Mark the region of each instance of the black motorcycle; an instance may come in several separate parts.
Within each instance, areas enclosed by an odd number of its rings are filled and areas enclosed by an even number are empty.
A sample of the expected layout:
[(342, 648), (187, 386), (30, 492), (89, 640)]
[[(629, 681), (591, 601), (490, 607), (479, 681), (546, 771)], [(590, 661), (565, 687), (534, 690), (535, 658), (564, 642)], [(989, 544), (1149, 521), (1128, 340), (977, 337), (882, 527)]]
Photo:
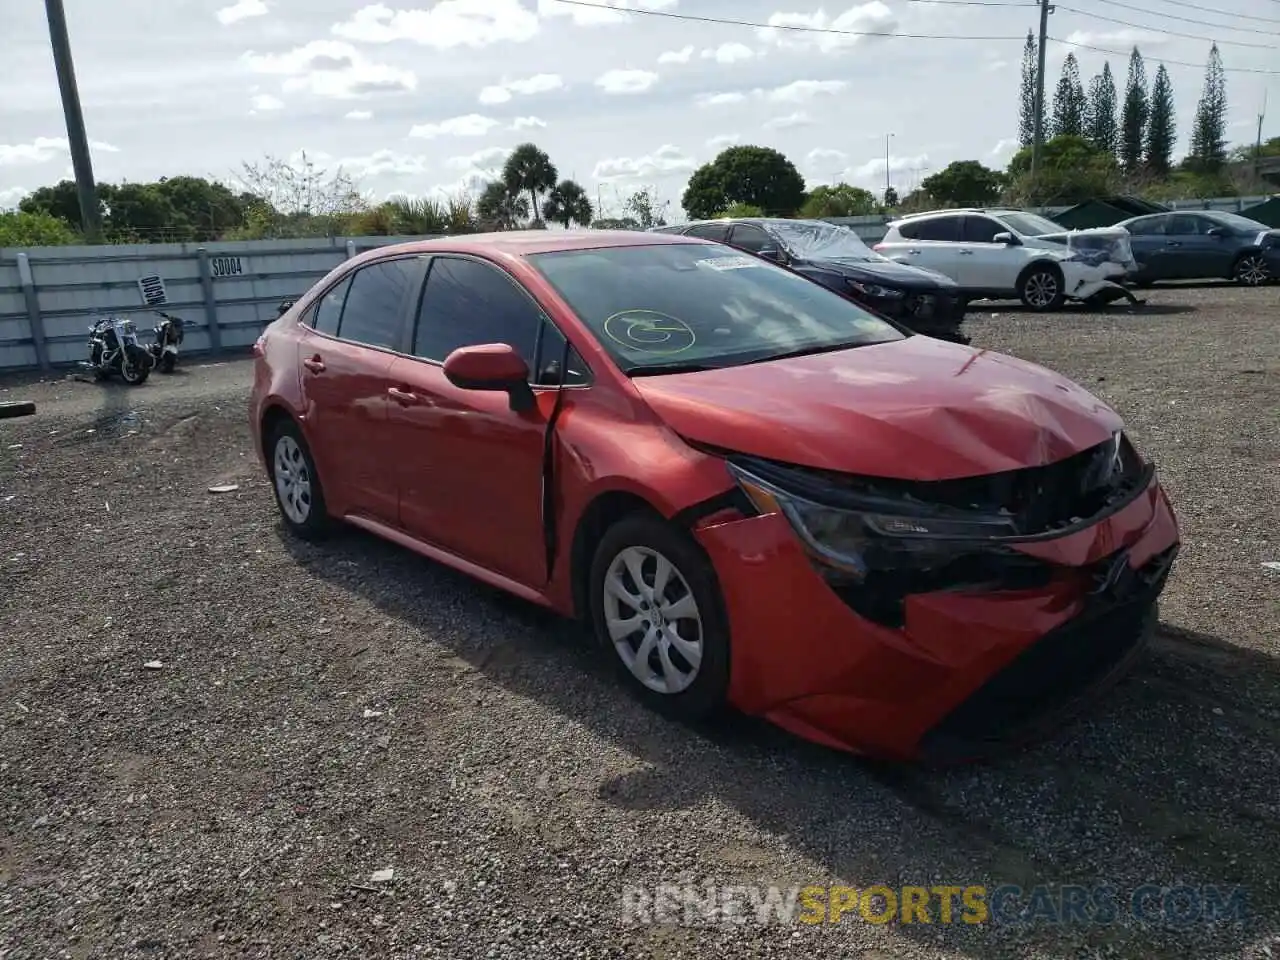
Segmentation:
[(91, 335), (88, 343), (89, 358), (85, 365), (99, 381), (118, 373), (128, 385), (140, 385), (146, 380), (156, 361), (150, 350), (139, 342), (136, 326), (132, 320), (126, 317), (103, 317), (90, 326)]
[(149, 345), (148, 349), (160, 373), (172, 373), (175, 368), (180, 345), (184, 336), (184, 321), (180, 318), (160, 311), (156, 311), (161, 320), (154, 326), (155, 342)]

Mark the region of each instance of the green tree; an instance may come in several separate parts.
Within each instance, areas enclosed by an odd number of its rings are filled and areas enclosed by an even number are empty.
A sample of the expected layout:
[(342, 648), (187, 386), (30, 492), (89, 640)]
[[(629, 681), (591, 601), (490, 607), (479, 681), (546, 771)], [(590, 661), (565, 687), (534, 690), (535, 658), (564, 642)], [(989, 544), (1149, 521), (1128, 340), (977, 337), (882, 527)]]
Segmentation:
[(593, 217), (592, 206), (583, 188), (573, 180), (563, 180), (551, 190), (543, 206), (543, 215), (546, 220), (558, 223), (567, 229), (572, 223), (584, 227), (589, 226)]
[(898, 207), (900, 201), (896, 189), (891, 186), (887, 186), (882, 201), (882, 206), (886, 209), (894, 209)]
[(1144, 161), (1145, 168), (1151, 174), (1162, 178), (1168, 176), (1172, 165), (1172, 157), (1177, 137), (1177, 133), (1172, 85), (1166, 68), (1162, 63), (1157, 70), (1150, 97), (1150, 113), (1146, 131)]
[(155, 185), (158, 192), (167, 198), (177, 218), (173, 226), (184, 241), (206, 242), (221, 238), (226, 232), (244, 225), (245, 210), (243, 200), (224, 184), (198, 177), (176, 176), (159, 179)]
[(1088, 103), (1085, 121), (1085, 135), (1100, 150), (1115, 154), (1119, 146), (1119, 132), (1117, 122), (1117, 112), (1118, 102), (1117, 89), (1108, 61), (1099, 75), (1094, 76), (1089, 84)]
[(1211, 47), (1202, 94), (1194, 119), (1187, 165), (1188, 169), (1200, 173), (1217, 173), (1226, 162), (1226, 121), (1227, 107), (1224, 70), (1216, 43)]
[(1068, 53), (1064, 60), (1061, 75), (1053, 99), (1053, 111), (1050, 129), (1050, 136), (1078, 136), (1084, 133), (1087, 102), (1080, 76), (1078, 63), (1073, 53)]
[(758, 207), (771, 216), (790, 216), (799, 209), (805, 198), (805, 183), (798, 170), (783, 154), (771, 148), (745, 145), (731, 147), (721, 152), (713, 161), (694, 171), (682, 199), (682, 205), (690, 217), (697, 219), (715, 217), (736, 202)]
[(799, 212), (802, 217), (814, 219), (868, 215), (875, 212), (877, 205), (874, 195), (865, 189), (844, 183), (830, 185), (821, 185), (811, 190)]
[(18, 211), (0, 212), (0, 248), (21, 248), (45, 246), (72, 245), (83, 241), (66, 220), (43, 211)]
[(666, 225), (666, 221), (662, 214), (662, 207), (659, 206), (653, 193), (649, 188), (643, 188), (631, 194), (622, 206), (628, 219), (634, 219), (641, 229), (647, 230), (652, 228)]
[(475, 204), (478, 218), (492, 229), (503, 230), (517, 229), (530, 215), (529, 201), (525, 197), (512, 191), (504, 181), (493, 181), (486, 185)]
[(942, 204), (969, 204), (978, 206), (989, 205), (997, 201), (1003, 186), (1003, 176), (997, 171), (987, 168), (978, 161), (969, 160), (953, 162), (937, 173), (925, 178), (920, 187), (928, 196)]
[(1010, 186), (1008, 192), (1011, 203), (1042, 202), (1054, 204), (1071, 204), (1113, 192), (1118, 174), (1116, 160), (1113, 155), (1098, 149), (1085, 137), (1066, 135), (1046, 140), (1042, 150), (1040, 177), (1035, 196), (1031, 196), (1030, 172), (1032, 148), (1023, 148), (1011, 159), (1007, 173)]
[(732, 218), (757, 218), (766, 216), (764, 210), (760, 207), (744, 203), (735, 203), (722, 213), (721, 217)]
[(527, 194), (529, 199), (528, 208), (536, 220), (540, 211), (539, 197), (556, 187), (558, 173), (548, 154), (532, 143), (522, 143), (515, 148), (505, 162), (502, 173), (502, 180), (512, 194)]
[(1125, 95), (1122, 107), (1119, 136), (1119, 161), (1126, 174), (1133, 175), (1140, 171), (1145, 145), (1145, 132), (1149, 114), (1149, 107), (1145, 66), (1142, 56), (1136, 46), (1132, 50), (1129, 64)]
[[(38, 188), (19, 202), (19, 211), (30, 213), (44, 213), (65, 221), (78, 231), (83, 229), (77, 189), (75, 182), (70, 180), (62, 180), (55, 185)], [(100, 193), (98, 199), (103, 216), (105, 216), (105, 205)]]
[(1018, 118), (1019, 130), (1019, 144), (1023, 147), (1031, 146), (1034, 138), (1038, 64), (1038, 47), (1035, 39), (1029, 29), (1025, 42), (1021, 68), (1021, 77)]

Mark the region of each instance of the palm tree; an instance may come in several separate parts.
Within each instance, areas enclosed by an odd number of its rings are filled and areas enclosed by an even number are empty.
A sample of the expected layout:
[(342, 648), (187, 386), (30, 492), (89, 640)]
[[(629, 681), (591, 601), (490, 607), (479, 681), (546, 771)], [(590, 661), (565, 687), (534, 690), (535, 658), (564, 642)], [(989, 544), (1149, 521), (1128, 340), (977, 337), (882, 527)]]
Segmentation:
[(559, 223), (567, 229), (572, 222), (583, 227), (589, 226), (593, 218), (592, 206), (583, 188), (573, 180), (564, 180), (552, 189), (543, 205), (542, 212), (546, 220)]
[(536, 219), (539, 211), (538, 195), (554, 189), (558, 174), (548, 155), (533, 143), (525, 143), (516, 147), (506, 161), (503, 170), (503, 182), (512, 194), (528, 193), (530, 202), (528, 207)]
[(476, 213), (480, 220), (493, 225), (499, 230), (514, 229), (529, 216), (529, 204), (524, 198), (511, 191), (502, 181), (493, 181), (486, 185), (476, 203)]

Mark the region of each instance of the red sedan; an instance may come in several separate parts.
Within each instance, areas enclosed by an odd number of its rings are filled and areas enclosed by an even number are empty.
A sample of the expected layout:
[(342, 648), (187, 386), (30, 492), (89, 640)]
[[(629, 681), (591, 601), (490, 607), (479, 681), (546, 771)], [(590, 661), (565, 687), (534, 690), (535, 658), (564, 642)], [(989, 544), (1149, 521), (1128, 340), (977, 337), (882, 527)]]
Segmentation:
[(250, 421), (285, 524), (300, 537), (316, 538), (337, 522), (352, 524), (533, 602), (588, 622), (637, 694), (670, 715), (697, 720), (731, 706), (833, 747), (890, 757), (951, 761), (981, 757), (1035, 735), (1123, 673), (1144, 648), (1179, 541), (1175, 516), (1152, 468), (1131, 445), (1115, 412), (1076, 384), (1025, 361), (904, 332), (836, 293), (774, 264), (708, 241), (649, 233), (529, 231), (442, 239), (385, 247), (344, 262), (271, 324), (258, 342)]

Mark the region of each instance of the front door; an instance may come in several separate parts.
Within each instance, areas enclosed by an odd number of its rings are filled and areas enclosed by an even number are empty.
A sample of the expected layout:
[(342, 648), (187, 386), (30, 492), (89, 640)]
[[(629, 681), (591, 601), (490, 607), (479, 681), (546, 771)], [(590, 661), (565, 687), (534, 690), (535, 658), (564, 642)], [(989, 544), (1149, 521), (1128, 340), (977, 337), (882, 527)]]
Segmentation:
[(402, 348), (407, 334), (409, 293), (417, 288), (423, 264), (416, 257), (376, 262), (359, 269), (319, 302), (299, 340), (300, 377), (308, 426), (318, 469), (335, 508), (343, 513), (357, 513), (394, 524), (398, 509), (398, 490), (389, 466), (394, 457), (388, 418), (388, 376), (397, 350)]
[(963, 242), (957, 250), (957, 280), (965, 289), (1006, 293), (1015, 289), (1019, 271), (1026, 261), (1019, 247), (995, 242), (993, 238), (1000, 233), (1010, 233), (1009, 228), (989, 217), (971, 215), (963, 218)]
[(464, 346), (503, 342), (515, 347), (534, 371), (541, 327), (550, 323), (530, 295), (502, 269), (483, 260), (458, 256), (433, 257), (416, 322), (411, 358), (397, 358), (389, 373), (396, 396), (391, 400), (390, 417), (398, 453), (399, 524), (406, 532), (525, 585), (537, 587), (547, 582), (546, 547), (543, 525), (543, 468), (546, 433), (557, 390), (540, 388), (531, 372), (538, 403), (526, 413), (513, 412), (506, 393), (459, 389), (444, 376), (442, 364), (451, 352)]
[(1171, 279), (1197, 279), (1229, 276), (1232, 262), (1230, 246), (1225, 236), (1211, 236), (1208, 231), (1220, 225), (1208, 217), (1191, 213), (1176, 213), (1172, 215), (1167, 242), (1168, 271), (1167, 276)]

